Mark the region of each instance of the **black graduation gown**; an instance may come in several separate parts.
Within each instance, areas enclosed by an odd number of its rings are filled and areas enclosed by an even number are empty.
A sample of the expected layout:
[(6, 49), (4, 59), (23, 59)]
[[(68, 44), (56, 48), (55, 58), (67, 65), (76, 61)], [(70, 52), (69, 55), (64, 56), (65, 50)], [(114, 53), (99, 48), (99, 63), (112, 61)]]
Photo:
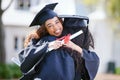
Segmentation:
[[(28, 74), (30, 73), (32, 69), (30, 69), (34, 67), (35, 72), (34, 77), (35, 78), (40, 78), (42, 80), (80, 80), (81, 78), (81, 74), (76, 74), (75, 70), (75, 66), (74, 61), (72, 57), (70, 55), (64, 48), (60, 48), (56, 50), (48, 51), (48, 42), (55, 40), (56, 40), (56, 37), (50, 36), (48, 36), (41, 39), (41, 40), (37, 42), (37, 44), (32, 43), (30, 46), (25, 49), (21, 51), (22, 57), (26, 57), (21, 60), (21, 64), (20, 68), (21, 70), (24, 74)], [(83, 56), (82, 56), (85, 61), (85, 66), (89, 75), (90, 79), (91, 80), (93, 80), (95, 77), (96, 76), (99, 64), (99, 58), (96, 54), (95, 52), (88, 51), (84, 49), (83, 50)], [(24, 79), (24, 77), (20, 80), (26, 80), (28, 79)], [(28, 76), (32, 76), (34, 75), (30, 75)], [(30, 80), (29, 78), (28, 80)]]

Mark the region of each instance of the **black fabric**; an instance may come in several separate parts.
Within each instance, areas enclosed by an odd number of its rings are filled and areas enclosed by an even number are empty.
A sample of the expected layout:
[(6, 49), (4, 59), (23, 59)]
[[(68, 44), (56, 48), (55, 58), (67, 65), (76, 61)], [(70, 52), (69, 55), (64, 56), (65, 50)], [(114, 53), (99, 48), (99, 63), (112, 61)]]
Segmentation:
[(82, 19), (70, 18), (65, 18), (63, 25), (67, 27), (68, 27), (72, 28), (70, 27), (74, 28), (83, 27), (87, 27), (87, 21)]
[[(79, 79), (84, 78), (82, 79), (85, 80), (87, 79), (83, 79), (86, 77), (90, 80), (93, 80), (95, 76), (98, 69), (99, 60), (98, 56), (94, 53), (89, 51), (83, 50), (83, 58), (85, 61), (85, 63), (83, 67), (85, 68), (86, 66), (86, 71), (84, 71), (90, 73), (88, 78), (88, 75), (89, 74), (84, 75), (86, 74), (83, 72), (84, 73), (75, 72), (76, 70), (75, 71), (74, 61), (72, 57), (70, 55), (71, 52), (66, 49), (61, 47), (60, 49), (51, 51), (48, 53), (47, 54), (41, 62), (36, 66), (35, 71), (38, 71), (34, 73), (34, 70), (32, 74), (30, 73), (29, 72), (26, 76), (25, 74), (23, 79), (20, 80), (34, 80), (30, 78), (41, 78), (43, 80), (75, 80), (73, 79), (77, 80), (81, 80)], [(56, 38), (51, 36), (49, 36), (43, 39), (45, 41), (51, 41), (56, 40)], [(29, 64), (30, 59), (26, 60), (23, 60), (27, 62), (26, 63), (25, 65), (29, 67), (30, 65), (30, 64), (26, 65), (28, 62)], [(35, 59), (37, 59), (37, 58), (31, 55), (29, 55)], [(40, 54), (41, 52), (42, 48), (39, 52)], [(29, 49), (32, 50), (32, 47)], [(24, 67), (26, 66), (22, 66), (20, 67)], [(30, 63), (32, 64), (34, 63)], [(89, 77), (91, 78), (89, 79)], [(41, 45), (42, 47), (42, 44)], [(35, 63), (35, 60), (34, 61)]]
[(59, 18), (63, 19), (63, 26), (69, 28), (67, 27), (71, 28), (74, 28), (87, 27), (89, 23), (89, 18), (85, 16), (73, 15), (59, 15)]

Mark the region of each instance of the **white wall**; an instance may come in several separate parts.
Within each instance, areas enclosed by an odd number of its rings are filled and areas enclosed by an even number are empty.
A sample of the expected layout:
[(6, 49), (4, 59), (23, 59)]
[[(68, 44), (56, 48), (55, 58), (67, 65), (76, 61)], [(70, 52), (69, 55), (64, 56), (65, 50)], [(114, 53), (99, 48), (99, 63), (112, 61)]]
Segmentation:
[(31, 11), (36, 12), (40, 11), (46, 4), (55, 3), (57, 2), (58, 3), (55, 8), (54, 11), (58, 13), (60, 15), (70, 14), (68, 15), (72, 14), (70, 15), (76, 14), (76, 9), (75, 0), (40, 0), (39, 5), (40, 3), (40, 5), (32, 7), (31, 10)]
[[(113, 56), (115, 61), (116, 67), (120, 67), (120, 33), (119, 33), (115, 36), (114, 37), (114, 46), (113, 44), (114, 48), (113, 49), (115, 56)], [(119, 30), (118, 29), (118, 31), (119, 31)]]
[[(5, 32), (5, 42), (6, 56), (6, 61), (7, 63), (12, 62), (11, 59), (13, 57), (18, 57), (18, 53), (23, 49), (23, 38), (26, 37), (27, 34), (29, 33), (30, 29), (28, 29), (28, 28), (24, 26), (25, 27), (21, 26), (23, 27), (17, 26), (4, 26)], [(18, 37), (18, 49), (14, 49), (14, 45), (15, 43), (14, 38), (17, 37)]]
[(108, 62), (111, 61), (113, 61), (113, 57), (112, 56), (114, 55), (113, 50), (113, 32), (110, 27), (111, 26), (108, 21), (109, 20), (103, 19), (99, 20), (101, 19), (95, 19), (90, 21), (91, 23), (90, 24), (90, 28), (92, 25), (92, 32), (94, 36), (95, 44), (95, 50), (100, 58), (100, 61), (99, 72), (102, 73), (106, 72), (108, 66)]

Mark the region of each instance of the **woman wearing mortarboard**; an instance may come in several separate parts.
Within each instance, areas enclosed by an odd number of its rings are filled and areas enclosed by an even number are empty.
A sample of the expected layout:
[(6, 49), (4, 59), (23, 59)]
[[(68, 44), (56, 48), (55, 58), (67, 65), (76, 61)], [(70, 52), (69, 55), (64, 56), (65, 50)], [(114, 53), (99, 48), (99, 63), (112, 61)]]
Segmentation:
[[(54, 7), (58, 4), (56, 3), (52, 3), (54, 4), (49, 4), (44, 7), (35, 17), (30, 25), (31, 26), (40, 25), (40, 28), (33, 34), (35, 35), (32, 34), (25, 40), (29, 42), (29, 44), (25, 45), (26, 46), (19, 54), (19, 56), (21, 63), (20, 69), (24, 75), (21, 79), (22, 80), (94, 80), (95, 77), (97, 73), (99, 65), (99, 58), (95, 52), (89, 50), (89, 46), (90, 47), (94, 48), (94, 44), (92, 36), (89, 31), (88, 28), (89, 27), (85, 25), (84, 20), (78, 18), (74, 18), (68, 17), (63, 20), (65, 21), (62, 21), (60, 17), (54, 12), (53, 11)], [(64, 39), (63, 35), (64, 36), (69, 33), (72, 34), (82, 29), (83, 33), (71, 40), (69, 39), (64, 43), (62, 39), (61, 41), (61, 37)], [(29, 41), (30, 38), (30, 42)]]

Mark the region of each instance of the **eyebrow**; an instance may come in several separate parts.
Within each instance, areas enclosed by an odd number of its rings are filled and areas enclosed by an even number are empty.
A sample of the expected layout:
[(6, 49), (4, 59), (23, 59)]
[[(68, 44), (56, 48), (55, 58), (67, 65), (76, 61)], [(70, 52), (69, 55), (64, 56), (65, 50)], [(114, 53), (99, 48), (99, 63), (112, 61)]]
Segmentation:
[[(51, 25), (51, 23), (49, 23), (45, 26), (47, 26)], [(55, 22), (59, 21), (60, 20), (56, 19)]]
[(49, 23), (45, 26), (47, 26), (51, 25), (51, 23)]

